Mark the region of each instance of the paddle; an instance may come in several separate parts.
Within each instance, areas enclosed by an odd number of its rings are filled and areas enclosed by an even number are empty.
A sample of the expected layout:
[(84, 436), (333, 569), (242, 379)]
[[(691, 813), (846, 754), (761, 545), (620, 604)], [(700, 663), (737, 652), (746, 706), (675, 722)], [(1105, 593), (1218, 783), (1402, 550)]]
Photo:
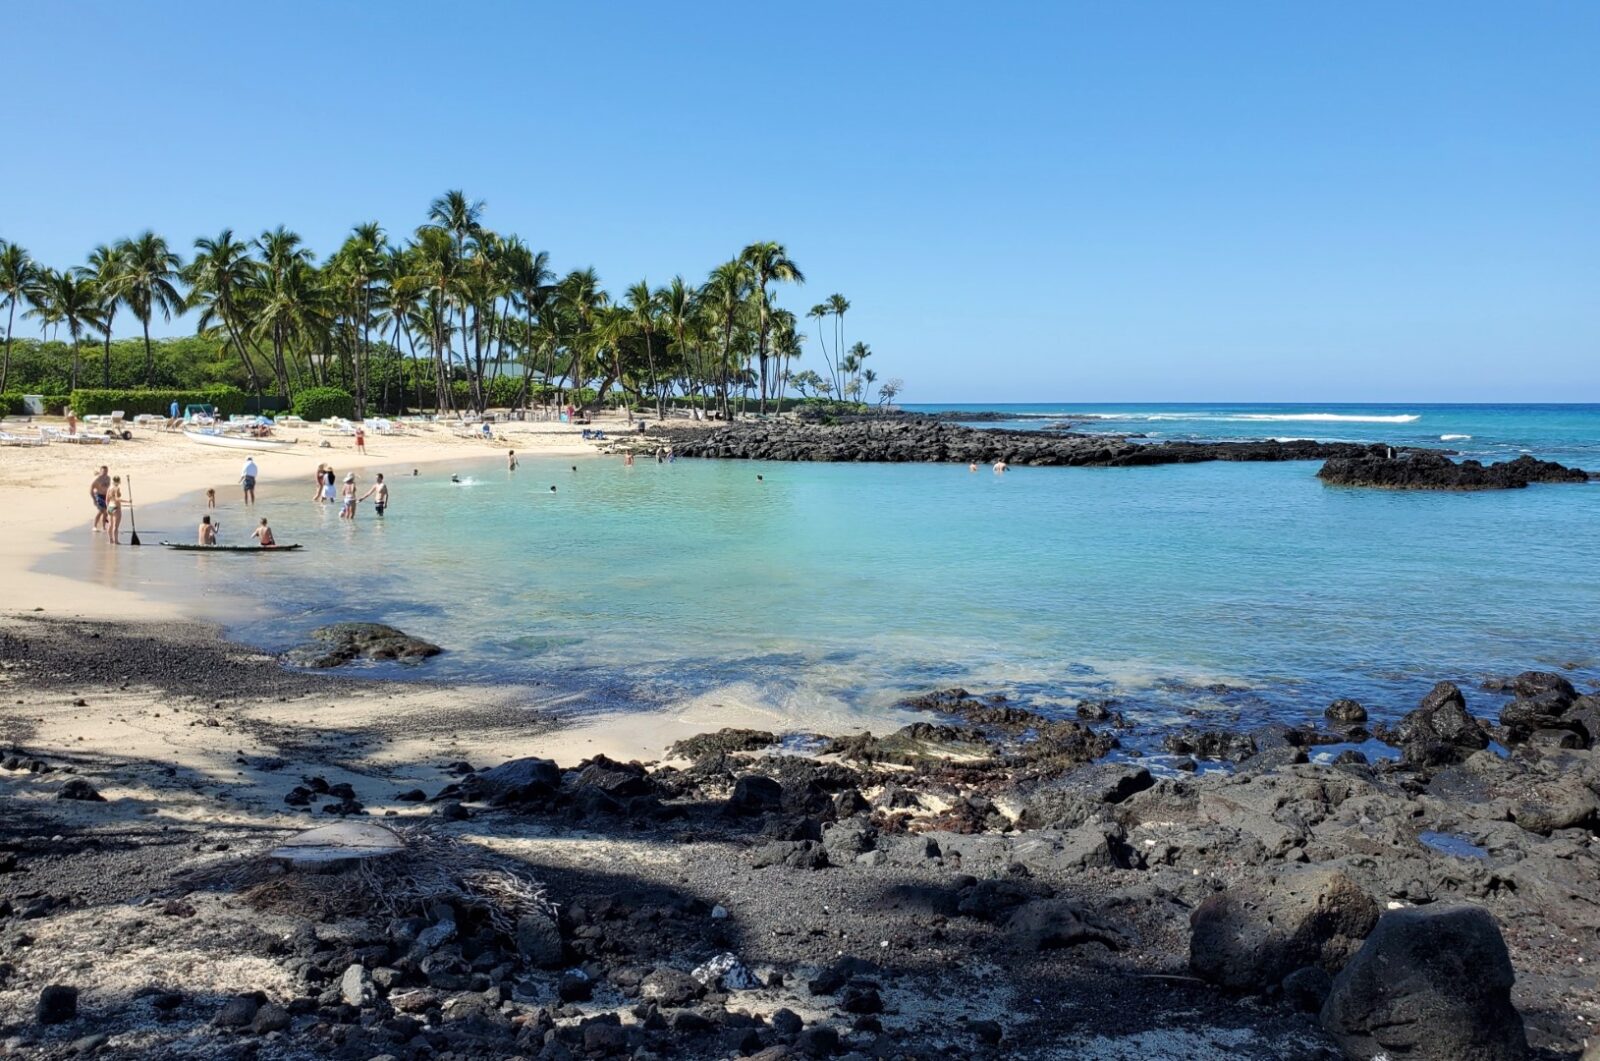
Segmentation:
[(140, 546), (141, 542), (136, 527), (136, 517), (133, 511), (133, 503), (131, 491), (131, 475), (127, 476), (128, 484), (128, 503), (131, 531), (130, 544), (134, 546)]

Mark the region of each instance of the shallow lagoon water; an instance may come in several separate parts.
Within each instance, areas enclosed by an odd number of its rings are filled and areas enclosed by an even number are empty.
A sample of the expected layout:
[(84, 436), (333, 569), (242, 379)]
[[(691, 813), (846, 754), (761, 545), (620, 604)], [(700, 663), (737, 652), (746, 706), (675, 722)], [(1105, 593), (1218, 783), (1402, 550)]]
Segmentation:
[[(302, 554), (267, 558), (124, 551), (101, 576), (189, 600), (240, 639), (281, 650), (318, 625), (340, 619), (381, 619), (447, 646), (425, 673), (466, 682), (534, 681), (571, 690), (596, 708), (723, 697), (756, 703), (801, 727), (825, 708), (871, 715), (908, 693), (952, 685), (1007, 693), (1030, 705), (1069, 711), (1079, 698), (1113, 698), (1130, 720), (1150, 726), (1315, 719), (1332, 698), (1354, 696), (1380, 718), (1402, 714), (1439, 677), (1462, 681), (1475, 710), (1490, 714), (1503, 698), (1470, 688), (1477, 678), (1534, 667), (1563, 668), (1582, 686), (1600, 677), (1593, 618), (1600, 603), (1600, 486), (1564, 486), (1479, 494), (1389, 493), (1323, 487), (1312, 463), (1192, 465), (1133, 469), (1015, 469), (1004, 475), (947, 465), (843, 465), (684, 461), (662, 465), (598, 459), (529, 461), (512, 474), (498, 460), (392, 478), (394, 506), (382, 522), (365, 505), (354, 527), (309, 501), (310, 483), (276, 483), (265, 466), (261, 507), (282, 540), (305, 543)], [(145, 539), (189, 540), (199, 509), (190, 500), (141, 513)], [(249, 524), (231, 499), (221, 512), (224, 541), (241, 541)], [(104, 563), (76, 549), (64, 563)]]

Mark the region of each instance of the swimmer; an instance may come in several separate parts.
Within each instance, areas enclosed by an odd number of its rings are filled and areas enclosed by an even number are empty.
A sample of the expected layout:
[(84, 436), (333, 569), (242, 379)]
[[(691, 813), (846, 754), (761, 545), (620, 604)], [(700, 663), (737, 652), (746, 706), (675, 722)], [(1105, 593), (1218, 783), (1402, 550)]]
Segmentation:
[(458, 475), (452, 474), (449, 480), (453, 483), (460, 483), (461, 481)]
[(552, 484), (549, 488), (551, 493), (557, 492), (557, 487)]
[(758, 482), (764, 481), (764, 476), (760, 474), (757, 474), (756, 478)]
[(578, 471), (578, 467), (574, 465), (575, 466), (571, 466), (571, 471), (575, 473)]
[(634, 466), (634, 454), (630, 451), (625, 454), (624, 461), (624, 465), (628, 467)]
[(996, 474), (1005, 473), (1008, 469), (1008, 465), (1003, 459), (994, 463), (993, 470)]
[(518, 464), (514, 450), (510, 450), (507, 457), (508, 467), (508, 471), (513, 471), (517, 470)]
[(976, 462), (970, 462), (968, 467), (969, 472), (978, 472), (978, 466)]

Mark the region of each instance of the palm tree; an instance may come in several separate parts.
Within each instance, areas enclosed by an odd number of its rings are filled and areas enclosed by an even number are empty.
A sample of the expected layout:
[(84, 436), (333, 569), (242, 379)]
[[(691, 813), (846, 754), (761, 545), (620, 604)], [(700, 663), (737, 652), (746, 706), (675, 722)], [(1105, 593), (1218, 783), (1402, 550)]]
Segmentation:
[(719, 370), (719, 399), (721, 416), (726, 420), (730, 412), (728, 401), (729, 379), (728, 371), (732, 356), (733, 336), (742, 312), (746, 309), (751, 277), (749, 269), (742, 260), (736, 259), (715, 267), (702, 291), (702, 302), (716, 330), (721, 332), (722, 342)]
[(100, 324), (104, 342), (102, 365), (102, 386), (109, 389), (111, 385), (110, 364), (112, 329), (115, 315), (121, 301), (116, 292), (117, 277), (122, 268), (120, 252), (110, 245), (100, 244), (89, 254), (86, 265), (78, 268), (78, 274), (92, 283), (97, 296)]
[(865, 360), (872, 354), (870, 348), (866, 343), (858, 342), (851, 346), (846, 359), (849, 364), (849, 371), (854, 378), (846, 384), (847, 390), (852, 390), (859, 395), (861, 390), (861, 374), (863, 370)]
[(85, 327), (97, 327), (99, 323), (99, 298), (92, 282), (81, 278), (72, 270), (57, 271), (49, 270), (42, 275), (34, 298), (35, 308), (29, 314), (39, 317), (46, 326), (67, 326), (72, 342), (71, 390), (78, 390), (80, 370), (80, 340)]
[(24, 300), (33, 301), (39, 270), (24, 248), (19, 245), (0, 240), (0, 296), (7, 307), (7, 321), (3, 362), (0, 360), (0, 394), (5, 391), (11, 360), (13, 327), (17, 305)]
[[(694, 404), (698, 399), (695, 377), (703, 374), (698, 365), (690, 367), (687, 354), (687, 334), (694, 326), (700, 311), (695, 295), (681, 275), (674, 277), (670, 283), (657, 291), (655, 297), (661, 312), (661, 326), (673, 335), (673, 344), (684, 367), (685, 389)], [(699, 405), (693, 405), (692, 414), (699, 419)]]
[(788, 255), (782, 244), (768, 241), (750, 244), (741, 252), (740, 259), (748, 266), (754, 279), (758, 295), (756, 302), (759, 315), (758, 338), (758, 351), (760, 370), (760, 412), (766, 412), (768, 344), (770, 326), (767, 287), (770, 282), (788, 282), (804, 284), (804, 276)]
[(559, 284), (557, 298), (562, 308), (571, 315), (574, 328), (569, 341), (569, 360), (567, 374), (571, 376), (574, 390), (582, 390), (585, 381), (583, 375), (584, 355), (592, 349), (597, 352), (601, 348), (594, 343), (594, 334), (600, 311), (610, 304), (609, 296), (601, 287), (598, 276), (593, 267), (571, 271)]
[(372, 315), (373, 283), (381, 275), (386, 238), (380, 225), (374, 221), (355, 226), (351, 234), (329, 262), (330, 278), (348, 302), (347, 322), (352, 333), (350, 345), (354, 353), (354, 397), (357, 418), (365, 418), (367, 396), (366, 392), (369, 333)]
[(779, 309), (772, 313), (773, 333), (773, 354), (778, 359), (779, 379), (776, 392), (778, 408), (781, 412), (788, 384), (789, 371), (792, 361), (800, 358), (805, 335), (799, 331), (797, 318), (789, 310)]
[[(842, 361), (844, 354), (844, 335), (843, 322), (845, 313), (851, 308), (851, 304), (842, 294), (834, 293), (824, 303), (835, 318), (835, 357)], [(843, 383), (842, 366), (839, 377), (835, 380), (835, 390), (842, 395)]]
[(822, 348), (822, 353), (829, 370), (829, 379), (837, 379), (833, 360), (829, 355), (822, 327), (822, 322), (833, 313), (831, 306), (825, 303), (812, 306), (806, 317), (817, 320), (819, 342)]
[(656, 294), (652, 292), (647, 281), (642, 280), (628, 288), (626, 293), (631, 324), (644, 341), (650, 377), (650, 385), (658, 419), (664, 419), (664, 398), (659, 388), (653, 347), (657, 315), (660, 305)]
[(524, 369), (523, 382), (519, 396), (519, 405), (525, 405), (534, 367), (535, 344), (544, 336), (536, 335), (535, 318), (544, 319), (554, 291), (549, 282), (555, 278), (549, 267), (548, 252), (534, 252), (517, 237), (507, 239), (505, 249), (507, 280), (511, 291), (513, 307), (523, 312), (524, 331), (522, 352)]
[[(252, 392), (259, 398), (262, 392), (258, 370), (243, 340), (244, 324), (240, 307), (260, 280), (261, 264), (249, 256), (249, 248), (243, 241), (235, 239), (232, 229), (223, 229), (214, 239), (200, 238), (194, 241), (196, 255), (184, 272), (184, 279), (190, 286), (188, 307), (200, 309), (198, 329), (203, 332), (219, 324), (232, 344), (251, 381)], [(279, 376), (277, 380), (279, 398), (287, 395), (287, 381)]]
[(150, 320), (156, 310), (160, 311), (164, 321), (170, 321), (173, 313), (183, 311), (184, 299), (173, 282), (179, 279), (178, 271), (182, 263), (178, 256), (170, 250), (164, 238), (147, 231), (118, 245), (121, 266), (113, 286), (117, 297), (126, 304), (142, 324), (146, 357), (145, 374), (147, 386), (154, 386), (154, 364), (149, 332)]

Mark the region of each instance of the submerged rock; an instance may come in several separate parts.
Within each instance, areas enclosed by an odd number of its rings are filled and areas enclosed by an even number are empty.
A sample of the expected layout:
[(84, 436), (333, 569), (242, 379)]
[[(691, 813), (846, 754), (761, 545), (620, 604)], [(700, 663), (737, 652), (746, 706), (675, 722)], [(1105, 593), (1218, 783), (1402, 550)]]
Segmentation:
[(359, 658), (416, 664), (443, 651), (440, 647), (387, 625), (361, 622), (340, 622), (312, 630), (312, 642), (290, 651), (289, 659), (299, 665), (315, 668), (328, 668), (340, 666)]
[(1335, 979), (1332, 991), (1321, 1013), (1321, 1024), (1350, 1059), (1400, 1055), (1414, 1061), (1521, 1061), (1529, 1055), (1522, 1017), (1511, 1003), (1510, 992), (1515, 978), (1507, 949), (1495, 919), (1483, 908), (1468, 906), (1431, 906), (1387, 912), (1356, 956)]

